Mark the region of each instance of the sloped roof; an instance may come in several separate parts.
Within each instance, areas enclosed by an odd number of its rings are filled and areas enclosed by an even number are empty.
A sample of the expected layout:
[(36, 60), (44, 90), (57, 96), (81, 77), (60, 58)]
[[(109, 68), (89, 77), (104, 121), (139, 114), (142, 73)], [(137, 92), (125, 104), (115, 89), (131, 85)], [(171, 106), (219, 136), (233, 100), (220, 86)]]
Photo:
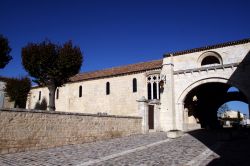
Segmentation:
[(96, 79), (100, 78), (116, 76), (121, 75), (134, 73), (161, 68), (162, 64), (162, 60), (154, 60), (154, 61), (138, 63), (124, 66), (117, 67), (101, 70), (90, 72), (76, 74), (76, 75), (70, 78), (70, 81), (73, 82), (85, 80)]
[(207, 50), (212, 49), (220, 48), (230, 46), (242, 44), (248, 43), (250, 42), (250, 38), (245, 38), (247, 39), (244, 39), (233, 41), (223, 43), (212, 45), (196, 48), (180, 51), (174, 52), (172, 53), (168, 53), (164, 54), (164, 57), (167, 57), (171, 55), (175, 56), (191, 53)]

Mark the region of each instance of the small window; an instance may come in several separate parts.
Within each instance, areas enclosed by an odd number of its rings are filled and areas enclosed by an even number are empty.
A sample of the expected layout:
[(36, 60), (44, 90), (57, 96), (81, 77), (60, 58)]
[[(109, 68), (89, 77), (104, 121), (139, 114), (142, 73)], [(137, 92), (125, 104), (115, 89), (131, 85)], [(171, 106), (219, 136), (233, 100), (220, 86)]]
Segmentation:
[(110, 93), (110, 83), (108, 81), (106, 84), (106, 95), (109, 95)]
[(79, 86), (79, 97), (82, 97), (82, 86)]
[(201, 66), (213, 64), (220, 64), (220, 62), (218, 58), (214, 56), (208, 56), (204, 58), (201, 63)]
[(137, 92), (137, 79), (135, 77), (133, 80), (133, 92)]
[(39, 102), (41, 99), (41, 91), (39, 91)]
[(59, 99), (59, 89), (57, 89), (56, 94), (56, 99)]

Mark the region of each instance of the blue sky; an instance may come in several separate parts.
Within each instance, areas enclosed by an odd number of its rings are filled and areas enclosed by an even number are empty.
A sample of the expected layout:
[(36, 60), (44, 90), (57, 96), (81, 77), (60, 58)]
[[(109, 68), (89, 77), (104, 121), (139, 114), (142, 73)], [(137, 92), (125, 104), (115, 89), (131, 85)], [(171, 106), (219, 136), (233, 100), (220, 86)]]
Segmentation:
[(0, 0), (1, 7), (0, 14), (0, 33), (8, 38), (11, 46), (13, 59), (4, 69), (0, 70), (0, 75), (4, 76), (13, 77), (27, 75), (21, 64), (21, 48), (25, 46), (28, 42), (39, 42), (47, 38), (56, 43), (63, 43), (68, 40), (72, 40), (74, 44), (79, 46), (84, 54), (84, 62), (81, 69), (81, 72), (101, 69), (111, 67), (157, 59), (161, 59), (164, 53), (193, 48), (207, 45), (250, 37), (250, 12), (249, 8), (250, 4), (249, 0), (174, 0), (169, 1), (153, 0), (45, 0), (41, 1), (35, 0)]

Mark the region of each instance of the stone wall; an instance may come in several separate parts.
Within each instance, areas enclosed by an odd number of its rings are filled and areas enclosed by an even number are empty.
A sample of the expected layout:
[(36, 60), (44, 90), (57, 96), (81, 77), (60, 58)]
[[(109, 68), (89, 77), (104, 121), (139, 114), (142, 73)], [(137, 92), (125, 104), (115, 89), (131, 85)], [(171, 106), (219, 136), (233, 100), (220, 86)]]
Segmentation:
[(12, 110), (2, 109), (0, 112), (0, 154), (12, 153), (17, 152), (61, 146), (63, 145), (76, 144), (111, 138), (124, 136), (141, 133), (141, 123), (142, 119), (140, 117), (110, 116), (90, 114), (74, 113), (56, 112), (29, 110), (13, 109)]

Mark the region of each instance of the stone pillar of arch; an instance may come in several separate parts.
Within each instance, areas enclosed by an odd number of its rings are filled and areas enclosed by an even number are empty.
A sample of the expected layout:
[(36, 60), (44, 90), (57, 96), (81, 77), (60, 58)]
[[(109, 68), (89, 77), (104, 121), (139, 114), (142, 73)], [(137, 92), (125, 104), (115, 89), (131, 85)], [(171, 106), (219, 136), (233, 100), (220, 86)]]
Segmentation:
[(174, 66), (173, 61), (173, 57), (171, 56), (167, 57), (166, 56), (163, 60), (163, 64), (162, 68), (161, 75), (164, 75), (166, 79), (164, 85), (164, 90), (161, 97), (161, 109), (160, 118), (161, 130), (164, 131), (174, 130), (176, 129), (175, 112), (174, 93), (174, 83), (173, 70)]

